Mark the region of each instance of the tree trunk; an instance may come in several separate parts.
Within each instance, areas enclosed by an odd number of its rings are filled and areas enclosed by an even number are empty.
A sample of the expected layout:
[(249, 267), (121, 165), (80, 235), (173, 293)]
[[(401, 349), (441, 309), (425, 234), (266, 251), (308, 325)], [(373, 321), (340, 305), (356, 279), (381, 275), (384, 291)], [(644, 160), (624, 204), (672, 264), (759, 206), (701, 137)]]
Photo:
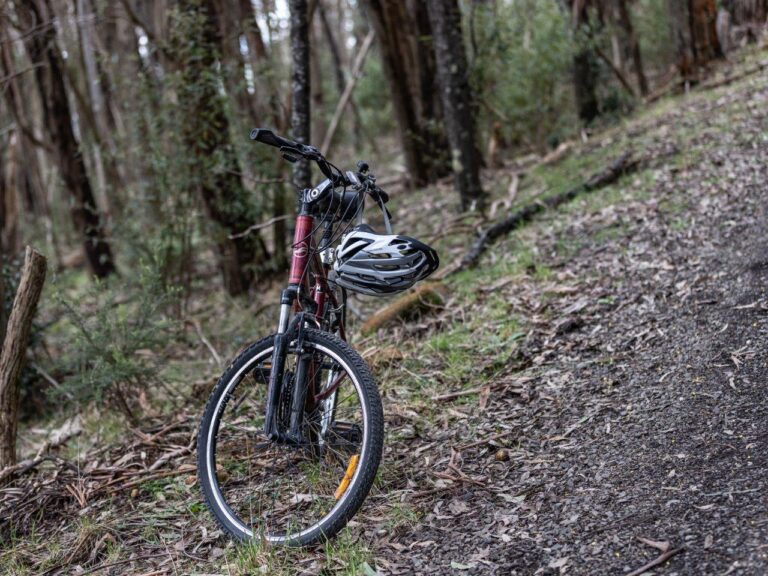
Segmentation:
[[(304, 144), (311, 144), (310, 137), (310, 75), (308, 13), (307, 0), (289, 0), (290, 14), (291, 66), (291, 134), (293, 139)], [(311, 172), (308, 160), (301, 159), (294, 164), (293, 175), (293, 183), (296, 188), (296, 205), (300, 204), (300, 190), (311, 187)]]
[(639, 89), (642, 96), (646, 96), (649, 92), (649, 88), (643, 65), (639, 42), (633, 26), (628, 7), (627, 0), (614, 0), (616, 9), (617, 23), (624, 33), (624, 40), (626, 44), (628, 55), (632, 62)]
[(80, 147), (72, 128), (72, 116), (63, 79), (64, 70), (56, 43), (56, 32), (49, 0), (29, 0), (17, 4), (17, 11), (26, 29), (36, 29), (37, 33), (25, 36), (25, 43), (32, 63), (42, 65), (35, 69), (35, 76), (42, 103), (43, 119), (42, 123), (54, 148), (54, 153), (63, 182), (73, 197), (71, 212), (77, 230), (84, 239), (84, 249), (89, 266), (95, 277), (104, 278), (116, 271), (110, 246), (107, 240), (101, 216), (98, 210)]
[(226, 113), (224, 100), (219, 90), (220, 77), (218, 69), (217, 48), (220, 44), (218, 14), (213, 0), (179, 0), (180, 14), (175, 26), (174, 49), (181, 74), (181, 87), (179, 91), (179, 102), (186, 121), (181, 128), (183, 137), (189, 156), (188, 178), (190, 190), (200, 194), (210, 218), (217, 227), (217, 247), (219, 255), (219, 265), (227, 291), (232, 295), (244, 294), (253, 282), (257, 268), (264, 265), (269, 257), (260, 235), (253, 233), (233, 239), (229, 237), (243, 231), (256, 221), (257, 215), (242, 184), (238, 159), (229, 140), (229, 121)]
[(374, 29), (381, 52), (383, 66), (390, 88), (392, 102), (397, 122), (406, 165), (411, 182), (418, 187), (429, 182), (429, 176), (424, 151), (420, 148), (423, 142), (421, 125), (416, 107), (416, 97), (411, 89), (418, 84), (418, 76), (414, 46), (415, 32), (412, 21), (403, 2), (389, 2), (385, 0), (364, 0), (367, 16)]
[(676, 54), (678, 69), (685, 81), (698, 80), (700, 70), (712, 60), (722, 56), (722, 50), (717, 35), (716, 25), (717, 13), (715, 0), (669, 0), (667, 2)]
[(19, 397), (18, 380), (25, 358), (28, 339), (35, 311), (44, 283), (46, 272), (46, 259), (34, 249), (27, 247), (24, 266), (11, 313), (9, 318), (0, 356), (0, 468), (16, 464), (16, 439), (18, 415), (18, 401)]
[(475, 111), (469, 79), (461, 26), (461, 15), (457, 0), (429, 0), (428, 5), (430, 19), (433, 31), (439, 84), (442, 98), (445, 124), (451, 148), (455, 186), (461, 197), (462, 210), (474, 209), (483, 210), (484, 193), (480, 183), (479, 171), (481, 160), (476, 144)]
[(589, 10), (591, 3), (587, 0), (566, 0), (566, 4), (572, 15), (572, 25), (576, 39), (577, 46), (573, 61), (573, 79), (574, 93), (578, 115), (583, 124), (587, 127), (600, 113), (599, 103), (597, 95), (598, 74), (599, 70), (598, 58), (586, 38), (592, 35)]
[[(729, 14), (732, 27), (732, 38), (738, 44), (745, 42), (753, 43), (757, 41), (768, 23), (768, 0), (725, 0), (721, 3), (724, 10)], [(728, 42), (731, 38), (731, 31), (728, 31)]]

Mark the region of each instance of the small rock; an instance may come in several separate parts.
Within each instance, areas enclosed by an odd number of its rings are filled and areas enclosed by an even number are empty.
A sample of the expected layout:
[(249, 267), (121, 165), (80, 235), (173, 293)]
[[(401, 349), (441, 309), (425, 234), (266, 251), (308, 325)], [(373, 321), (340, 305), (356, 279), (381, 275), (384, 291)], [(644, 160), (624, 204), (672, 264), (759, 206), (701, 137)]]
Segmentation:
[(139, 495), (139, 490), (138, 488), (134, 488), (131, 490), (130, 497), (133, 498), (137, 498)]
[(509, 460), (509, 454), (508, 450), (504, 449), (499, 449), (495, 454), (495, 460), (501, 462), (505, 462)]

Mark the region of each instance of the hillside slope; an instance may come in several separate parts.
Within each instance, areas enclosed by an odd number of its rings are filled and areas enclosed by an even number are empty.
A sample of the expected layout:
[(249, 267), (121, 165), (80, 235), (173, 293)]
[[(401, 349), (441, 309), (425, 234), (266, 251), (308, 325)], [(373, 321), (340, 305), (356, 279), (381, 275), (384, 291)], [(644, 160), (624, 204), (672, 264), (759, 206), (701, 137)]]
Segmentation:
[[(476, 270), (462, 272), (445, 280), (449, 294), (445, 309), (356, 341), (375, 367), (385, 404), (388, 442), (380, 476), (369, 501), (344, 535), (321, 549), (302, 551), (268, 550), (257, 544), (238, 548), (222, 536), (200, 503), (191, 447), (200, 406), (191, 406), (174, 420), (149, 423), (130, 438), (78, 458), (76, 467), (57, 462), (0, 489), (0, 570), (5, 574), (405, 574), (626, 574), (657, 558), (662, 551), (642, 540), (668, 543), (671, 556), (655, 574), (760, 574), (768, 572), (768, 487), (764, 472), (768, 451), (766, 387), (768, 348), (768, 70), (731, 84), (663, 102), (582, 146), (556, 165), (532, 168), (513, 206), (575, 184), (629, 148), (641, 161), (641, 171), (545, 215), (491, 248)], [(437, 237), (443, 261), (449, 263), (465, 251), (477, 222), (436, 223), (424, 215), (436, 205), (397, 195), (401, 214), (413, 210), (414, 234)], [(484, 176), (501, 198), (514, 166)], [(147, 466), (169, 451), (172, 455), (150, 473)], [(428, 191), (428, 195), (449, 198), (448, 190)]]

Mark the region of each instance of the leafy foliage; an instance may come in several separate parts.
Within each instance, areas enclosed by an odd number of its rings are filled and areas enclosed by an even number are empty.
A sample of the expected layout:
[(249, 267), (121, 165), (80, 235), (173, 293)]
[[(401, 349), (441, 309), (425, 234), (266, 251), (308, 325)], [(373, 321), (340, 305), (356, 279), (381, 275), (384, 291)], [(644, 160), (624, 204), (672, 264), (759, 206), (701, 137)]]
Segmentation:
[(562, 81), (570, 75), (574, 45), (566, 15), (556, 0), (524, 0), (519, 2), (497, 4), (494, 8), (479, 6), (470, 33), (475, 39), (469, 43), (477, 46), (472, 67), (474, 73), (473, 82), (482, 106), (482, 112), (492, 122), (498, 122), (508, 143), (512, 145), (526, 145), (542, 148), (565, 138), (575, 125), (570, 87)]
[[(133, 419), (140, 395), (158, 382), (158, 367), (155, 354), (168, 340), (176, 326), (168, 311), (178, 295), (177, 290), (167, 288), (158, 271), (145, 265), (125, 291), (106, 283), (97, 283), (90, 287), (77, 303), (58, 293), (56, 297), (63, 309), (71, 331), (69, 352), (62, 361), (71, 375), (57, 393), (67, 393), (79, 402), (106, 401)], [(123, 296), (127, 293), (132, 296), (127, 300)]]

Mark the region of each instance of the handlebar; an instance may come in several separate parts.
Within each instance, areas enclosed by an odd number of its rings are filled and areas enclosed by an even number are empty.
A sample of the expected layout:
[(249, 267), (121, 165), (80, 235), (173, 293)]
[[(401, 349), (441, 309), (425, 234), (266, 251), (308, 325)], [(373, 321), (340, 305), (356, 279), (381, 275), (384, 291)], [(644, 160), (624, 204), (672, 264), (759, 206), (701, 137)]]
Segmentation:
[[(320, 170), (335, 186), (348, 186), (353, 184), (354, 180), (343, 173), (328, 162), (320, 151), (315, 147), (303, 144), (278, 135), (268, 129), (256, 128), (250, 131), (250, 139), (278, 148), (284, 153), (297, 155), (317, 163)], [(373, 177), (366, 177), (362, 174), (368, 171), (368, 165), (363, 162), (358, 162), (359, 173), (355, 173), (356, 178), (365, 186), (364, 190), (368, 193), (380, 204), (386, 204), (389, 200), (388, 194), (376, 185)]]

